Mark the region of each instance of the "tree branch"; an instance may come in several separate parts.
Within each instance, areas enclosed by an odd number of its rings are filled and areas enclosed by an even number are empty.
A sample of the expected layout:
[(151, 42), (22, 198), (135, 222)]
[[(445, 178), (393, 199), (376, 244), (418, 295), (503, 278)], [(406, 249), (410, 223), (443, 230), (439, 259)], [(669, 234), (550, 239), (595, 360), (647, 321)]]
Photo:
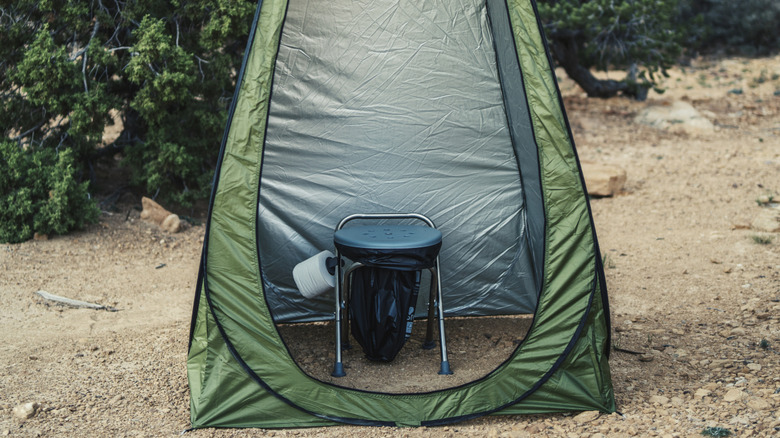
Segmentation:
[(607, 98), (616, 96), (618, 93), (627, 91), (629, 87), (625, 82), (610, 80), (600, 80), (593, 76), (591, 72), (580, 64), (576, 38), (572, 37), (567, 38), (556, 38), (551, 41), (551, 47), (558, 62), (564, 69), (569, 77), (582, 87), (589, 97)]
[(13, 141), (21, 141), (25, 137), (30, 134), (42, 127), (45, 123), (45, 120), (44, 120), (34, 127), (16, 136), (11, 139)]

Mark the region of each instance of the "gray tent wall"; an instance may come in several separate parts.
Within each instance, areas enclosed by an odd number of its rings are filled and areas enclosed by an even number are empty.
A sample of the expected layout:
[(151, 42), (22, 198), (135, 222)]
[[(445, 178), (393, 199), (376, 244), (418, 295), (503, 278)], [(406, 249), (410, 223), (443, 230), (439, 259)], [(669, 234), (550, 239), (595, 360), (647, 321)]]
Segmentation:
[(429, 215), (443, 232), (442, 264), (447, 314), (462, 316), (533, 313), (540, 285), (543, 218), (538, 177), (538, 157), (506, 6), (499, 0), (448, 2), (434, 1), (297, 1), (288, 4), (275, 68), (266, 135), (260, 189), (258, 237), (266, 294), (277, 321), (300, 321), (332, 318), (332, 302), (325, 296), (312, 303), (297, 292), (291, 273), (294, 265), (324, 249), (332, 249), (333, 226), (351, 213), (417, 212)]

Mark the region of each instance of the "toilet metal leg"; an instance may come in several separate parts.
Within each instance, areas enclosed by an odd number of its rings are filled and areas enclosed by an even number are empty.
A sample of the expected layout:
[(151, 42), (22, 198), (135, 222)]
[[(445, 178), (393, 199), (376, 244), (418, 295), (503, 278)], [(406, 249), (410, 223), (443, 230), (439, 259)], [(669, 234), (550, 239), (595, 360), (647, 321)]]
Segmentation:
[(342, 358), (342, 307), (343, 303), (342, 296), (341, 277), (342, 279), (341, 257), (339, 252), (337, 250), (337, 259), (338, 263), (336, 269), (335, 305), (336, 348), (334, 368), (331, 374), (334, 377), (342, 377), (346, 375), (343, 365)]
[(437, 297), (438, 283), (436, 273), (434, 269), (429, 269), (431, 276), (431, 284), (429, 292), (428, 311), (426, 329), (426, 336), (422, 348), (428, 350), (432, 349), (437, 345), (433, 339), (435, 318), (436, 318), (436, 310), (438, 301)]
[(448, 375), (453, 374), (448, 359), (445, 335), (444, 322), (444, 316), (442, 298), (439, 259), (437, 256), (436, 261), (436, 282), (438, 286), (437, 289), (437, 304), (439, 328), (440, 340), (441, 362), (441, 367), (438, 374), (443, 375)]

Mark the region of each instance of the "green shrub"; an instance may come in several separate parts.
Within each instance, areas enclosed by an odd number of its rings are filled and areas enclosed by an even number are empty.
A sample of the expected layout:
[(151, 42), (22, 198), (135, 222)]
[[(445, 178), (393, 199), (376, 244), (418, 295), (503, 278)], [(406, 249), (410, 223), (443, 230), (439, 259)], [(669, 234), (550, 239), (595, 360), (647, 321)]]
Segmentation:
[[(620, 94), (644, 100), (648, 89), (654, 85), (658, 73), (665, 74), (665, 70), (675, 63), (682, 49), (680, 44), (685, 38), (685, 30), (672, 24), (680, 12), (678, 0), (541, 0), (538, 4), (539, 13), (544, 25), (552, 54), (559, 65), (565, 69), (566, 73), (592, 97), (610, 97)], [(629, 74), (622, 80), (598, 80), (591, 73), (592, 68), (604, 71), (610, 69), (627, 69)]]
[(725, 49), (729, 52), (737, 52), (749, 55), (765, 55), (780, 51), (780, 1), (774, 0), (682, 0), (686, 5), (686, 14), (699, 16), (707, 32), (699, 42), (703, 49)]
[(732, 431), (730, 429), (719, 427), (706, 427), (700, 434), (704, 436), (715, 437), (728, 437), (732, 435)]
[(17, 143), (3, 140), (0, 144), (0, 243), (18, 243), (32, 238), (34, 233), (47, 234), (63, 234), (96, 221), (100, 212), (87, 191), (87, 182), (79, 183), (72, 150), (66, 149), (59, 153), (55, 149), (25, 150)]
[[(62, 0), (17, 0), (0, 5), (0, 125), (1, 137), (37, 151), (52, 148), (73, 150), (74, 166), (84, 174), (104, 158), (121, 154), (136, 187), (149, 195), (159, 194), (161, 200), (186, 204), (208, 194), (219, 147), (256, 2), (244, 0), (136, 0), (125, 2), (105, 2)], [(122, 128), (118, 138), (110, 145), (102, 145), (105, 127), (112, 123), (111, 112), (121, 115)]]

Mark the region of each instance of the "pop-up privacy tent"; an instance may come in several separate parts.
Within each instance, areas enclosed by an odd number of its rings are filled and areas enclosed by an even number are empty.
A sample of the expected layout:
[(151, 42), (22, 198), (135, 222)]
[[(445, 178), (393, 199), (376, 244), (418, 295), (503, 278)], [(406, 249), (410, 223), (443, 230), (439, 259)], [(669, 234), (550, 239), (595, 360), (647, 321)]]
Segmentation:
[[(299, 427), (345, 423), (367, 425), (437, 425), (487, 414), (539, 413), (572, 410), (615, 411), (608, 363), (609, 321), (603, 270), (579, 163), (533, 0), (265, 0), (258, 6), (220, 154), (213, 190), (193, 315), (188, 362), (192, 427)], [(342, 217), (355, 213), (400, 213), (419, 212), (433, 219), (444, 238), (440, 256), (445, 315), (458, 316), (534, 314), (530, 331), (509, 358), (481, 379), (460, 386), (425, 393), (393, 394), (352, 389), (317, 380), (304, 372), (291, 357), (275, 323), (333, 319), (333, 297), (306, 300), (296, 291), (291, 272), (296, 263), (333, 246), (333, 229)], [(468, 367), (468, 358), (453, 359), (453, 368)]]

